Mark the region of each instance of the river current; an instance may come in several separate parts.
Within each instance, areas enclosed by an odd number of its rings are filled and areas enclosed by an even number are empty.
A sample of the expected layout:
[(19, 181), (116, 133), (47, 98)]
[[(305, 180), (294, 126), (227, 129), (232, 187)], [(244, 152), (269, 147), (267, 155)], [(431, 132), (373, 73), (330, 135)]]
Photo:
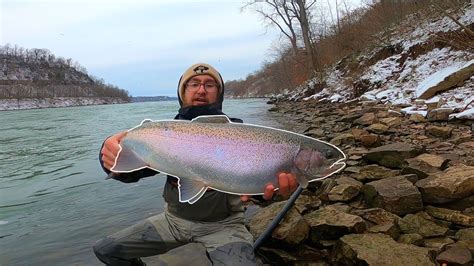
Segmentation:
[[(179, 106), (173, 101), (43, 109), (0, 112), (0, 265), (102, 265), (93, 255), (92, 246), (95, 241), (148, 217), (163, 211), (162, 190), (166, 179), (162, 174), (143, 179), (136, 183), (127, 184), (112, 180), (105, 180), (105, 175), (98, 162), (99, 149), (104, 139), (108, 136), (138, 125), (145, 118), (156, 120), (173, 118)], [(275, 118), (266, 110), (270, 107), (262, 99), (231, 100), (227, 98), (224, 102), (224, 112), (232, 117), (238, 117), (248, 123), (281, 128)]]

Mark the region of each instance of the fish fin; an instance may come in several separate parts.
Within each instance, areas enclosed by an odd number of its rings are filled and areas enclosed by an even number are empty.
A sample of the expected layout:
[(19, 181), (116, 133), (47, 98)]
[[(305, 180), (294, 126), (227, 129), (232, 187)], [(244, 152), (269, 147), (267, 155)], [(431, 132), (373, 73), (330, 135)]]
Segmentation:
[(209, 116), (199, 116), (191, 120), (191, 122), (204, 123), (220, 123), (224, 124), (227, 123), (231, 123), (230, 119), (225, 115), (211, 115)]
[(302, 175), (296, 175), (297, 182), (304, 188), (306, 188), (308, 185), (309, 184), (308, 179), (306, 176)]
[(153, 120), (151, 119), (145, 119), (140, 123), (140, 127), (141, 126), (147, 123), (153, 122)]
[(195, 180), (188, 178), (184, 178), (180, 177), (179, 180), (179, 201), (182, 202), (188, 202), (191, 204), (195, 203), (198, 200), (204, 195), (205, 191), (206, 191), (207, 187), (203, 182)]
[(305, 188), (307, 187), (309, 183), (308, 178), (306, 175), (304, 175), (302, 171), (295, 167), (294, 167), (291, 172), (294, 174), (298, 183), (301, 187)]
[(144, 161), (142, 157), (137, 154), (137, 153), (130, 149), (122, 148), (119, 152), (113, 166), (110, 170), (113, 172), (130, 172), (147, 167), (147, 163)]

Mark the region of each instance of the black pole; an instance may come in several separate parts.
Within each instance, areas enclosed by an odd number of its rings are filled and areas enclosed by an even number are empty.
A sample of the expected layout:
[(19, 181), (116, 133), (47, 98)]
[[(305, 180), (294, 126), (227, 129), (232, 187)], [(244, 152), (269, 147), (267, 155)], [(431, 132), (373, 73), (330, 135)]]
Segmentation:
[(253, 249), (255, 250), (260, 247), (260, 246), (263, 242), (272, 232), (281, 221), (292, 206), (303, 190), (304, 188), (300, 185), (299, 185), (295, 192), (294, 192), (280, 212), (266, 229), (253, 244)]

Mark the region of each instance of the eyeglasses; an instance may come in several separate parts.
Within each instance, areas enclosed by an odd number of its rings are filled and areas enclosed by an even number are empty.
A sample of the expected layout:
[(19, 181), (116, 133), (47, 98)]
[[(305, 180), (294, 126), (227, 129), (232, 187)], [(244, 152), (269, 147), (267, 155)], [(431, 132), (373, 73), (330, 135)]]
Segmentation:
[(217, 90), (218, 86), (216, 83), (212, 82), (201, 83), (199, 82), (190, 82), (186, 84), (186, 89), (187, 89), (194, 92), (195, 91), (196, 91), (203, 85), (206, 92), (214, 92)]

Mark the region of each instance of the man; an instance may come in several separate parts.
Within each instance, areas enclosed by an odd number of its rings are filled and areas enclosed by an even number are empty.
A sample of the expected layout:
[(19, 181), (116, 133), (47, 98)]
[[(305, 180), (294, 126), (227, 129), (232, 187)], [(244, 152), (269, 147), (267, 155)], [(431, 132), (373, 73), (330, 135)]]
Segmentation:
[[(253, 238), (243, 224), (243, 201), (249, 200), (247, 195), (238, 196), (211, 190), (206, 191), (203, 197), (193, 204), (179, 202), (178, 196), (177, 179), (168, 175), (163, 194), (166, 204), (165, 212), (147, 219), (139, 223), (98, 241), (94, 246), (94, 251), (97, 257), (104, 263), (110, 265), (144, 265), (140, 258), (161, 254), (190, 242), (199, 242), (206, 248), (208, 257), (214, 265), (251, 265), (256, 263), (252, 248)], [(200, 63), (192, 66), (186, 70), (179, 81), (178, 90), (178, 97), (181, 108), (175, 118), (189, 120), (201, 115), (223, 115), (222, 108), (222, 103), (224, 99), (224, 83), (218, 71), (208, 64)], [(105, 172), (109, 174), (119, 150), (119, 143), (127, 132), (121, 132), (110, 137), (104, 142), (101, 151), (100, 161)], [(286, 197), (296, 188), (296, 179), (291, 173), (280, 173), (278, 177), (279, 183), (278, 193)], [(143, 169), (130, 173), (113, 174), (114, 178), (125, 183), (136, 182), (141, 178), (157, 174), (153, 169)], [(274, 191), (273, 185), (267, 185), (263, 190), (263, 198), (268, 199), (272, 198)], [(230, 118), (234, 122), (243, 122), (239, 119)]]

